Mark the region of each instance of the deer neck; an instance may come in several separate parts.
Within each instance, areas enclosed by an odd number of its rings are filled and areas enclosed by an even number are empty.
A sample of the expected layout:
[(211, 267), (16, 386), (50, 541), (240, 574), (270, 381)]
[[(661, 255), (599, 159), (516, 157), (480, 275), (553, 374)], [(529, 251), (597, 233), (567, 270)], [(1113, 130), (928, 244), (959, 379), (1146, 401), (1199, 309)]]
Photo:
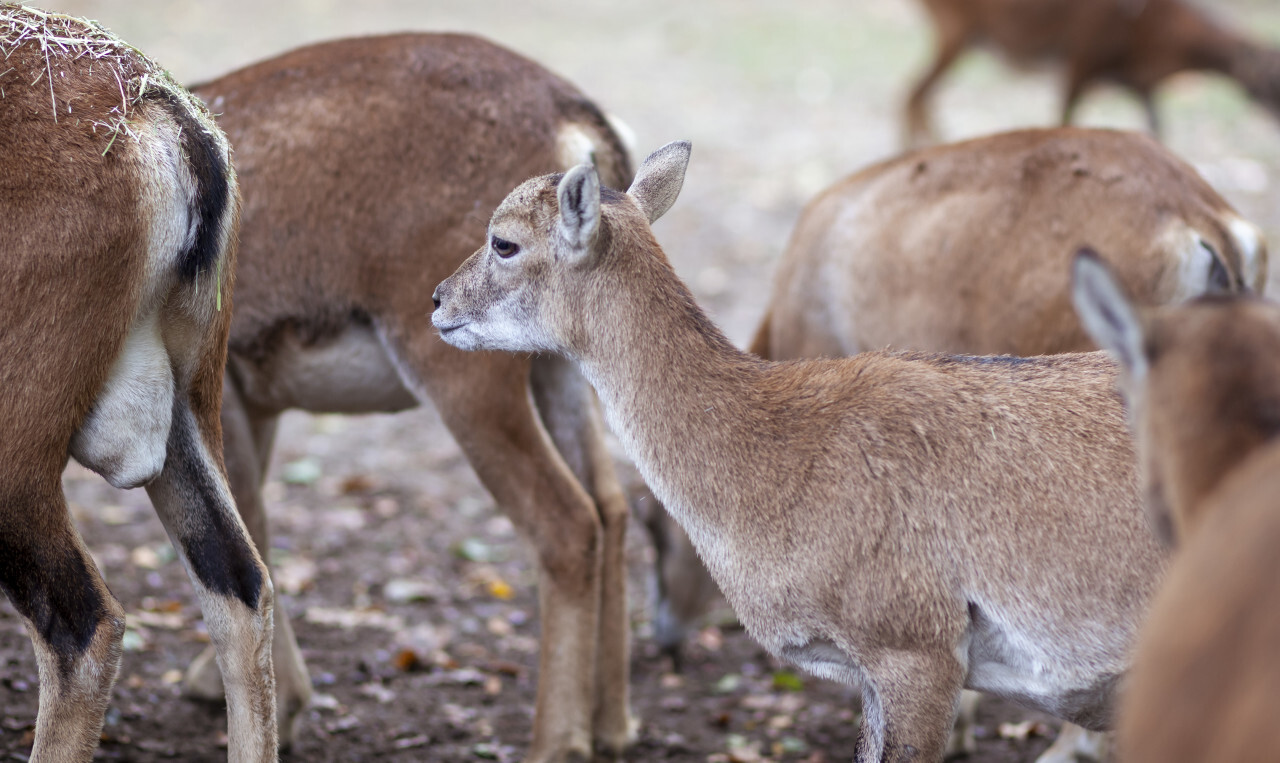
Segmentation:
[(729, 459), (753, 451), (744, 445), (752, 427), (750, 422), (764, 362), (735, 348), (694, 302), (692, 295), (663, 258), (642, 263), (644, 273), (603, 283), (602, 296), (594, 306), (590, 346), (576, 357), (589, 381), (595, 386), (613, 430), (651, 488), (697, 542), (723, 523), (722, 512), (740, 502), (736, 485), (726, 476), (728, 472), (741, 473), (740, 466)]

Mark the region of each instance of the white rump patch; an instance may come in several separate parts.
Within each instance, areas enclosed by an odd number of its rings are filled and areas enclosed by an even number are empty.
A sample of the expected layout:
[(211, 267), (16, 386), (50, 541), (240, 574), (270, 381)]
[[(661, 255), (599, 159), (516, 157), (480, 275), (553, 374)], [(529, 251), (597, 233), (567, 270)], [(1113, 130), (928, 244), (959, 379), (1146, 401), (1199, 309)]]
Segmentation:
[(1264, 293), (1267, 270), (1267, 254), (1263, 236), (1258, 227), (1241, 218), (1237, 217), (1228, 221), (1227, 228), (1234, 241), (1241, 257), (1241, 275), (1245, 284), (1259, 294)]
[(556, 136), (557, 161), (562, 168), (567, 169), (580, 164), (595, 164), (594, 156), (598, 146), (593, 132), (581, 124), (573, 123), (567, 123), (560, 126)]
[(174, 385), (169, 356), (164, 345), (157, 313), (152, 312), (133, 326), (103, 388), (82, 425), (72, 438), (70, 452), (77, 461), (103, 476), (109, 483), (118, 488), (131, 488), (146, 484), (159, 475), (164, 466), (173, 405)]
[(1209, 291), (1210, 275), (1215, 256), (1214, 252), (1195, 229), (1185, 226), (1180, 222), (1169, 227), (1160, 238), (1159, 247), (1168, 259), (1161, 287), (1162, 302), (1171, 304), (1183, 302), (1201, 295)]

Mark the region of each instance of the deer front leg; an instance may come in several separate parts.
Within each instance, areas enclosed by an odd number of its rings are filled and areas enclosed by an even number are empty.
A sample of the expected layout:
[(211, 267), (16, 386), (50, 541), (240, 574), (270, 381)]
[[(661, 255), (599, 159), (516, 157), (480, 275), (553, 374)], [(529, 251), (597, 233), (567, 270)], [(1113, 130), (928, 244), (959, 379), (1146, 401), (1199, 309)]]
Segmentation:
[(228, 719), (229, 760), (239, 763), (274, 762), (277, 758), (276, 693), (272, 662), (272, 625), (273, 593), (267, 569), (255, 551), (250, 536), (235, 509), (224, 475), (208, 446), (210, 442), (218, 444), (221, 438), (202, 432), (200, 420), (218, 422), (207, 410), (199, 421), (181, 394), (175, 401), (164, 471), (146, 488), (168, 534), (191, 579), (211, 637), (226, 690)]
[[(266, 561), (270, 546), (268, 523), (261, 490), (266, 475), (278, 420), (278, 415), (251, 412), (244, 402), (243, 395), (231, 374), (225, 374), (221, 415), (226, 471), (236, 506), (261, 558)], [(280, 748), (285, 750), (291, 747), (313, 692), (308, 672), (285, 609), (277, 605), (273, 609), (273, 660), (276, 676), (278, 733)], [(213, 647), (209, 647), (193, 660), (184, 679), (183, 692), (191, 697), (209, 701), (222, 701), (226, 694)]]
[(108, 590), (69, 517), (55, 473), (42, 490), (6, 490), (0, 497), (0, 586), (22, 618), (35, 650), (39, 677), (39, 703), (31, 762), (67, 763), (90, 760), (97, 745), (110, 695), (119, 668), (126, 613)]
[(855, 759), (859, 763), (930, 763), (943, 760), (960, 703), (964, 669), (954, 656), (941, 651), (936, 654), (897, 652), (885, 656), (871, 669), (863, 686), (863, 717)]
[(531, 374), (531, 386), (539, 414), (557, 448), (581, 484), (590, 491), (602, 525), (603, 536), (598, 647), (595, 680), (595, 700), (592, 729), (595, 751), (602, 756), (616, 759), (635, 738), (629, 706), (630, 633), (626, 580), (625, 547), (629, 508), (605, 441), (605, 430), (593, 389), (571, 363), (551, 355), (534, 359)]
[(483, 484), (535, 554), (538, 572), (541, 625), (539, 672), (532, 744), (525, 760), (539, 762), (591, 759), (593, 714), (601, 590), (602, 525), (594, 504), (560, 456), (532, 407), (527, 358), (498, 354), (462, 354), (436, 344), (441, 355), (431, 364), (413, 364), (436, 370), (425, 382), (431, 398)]

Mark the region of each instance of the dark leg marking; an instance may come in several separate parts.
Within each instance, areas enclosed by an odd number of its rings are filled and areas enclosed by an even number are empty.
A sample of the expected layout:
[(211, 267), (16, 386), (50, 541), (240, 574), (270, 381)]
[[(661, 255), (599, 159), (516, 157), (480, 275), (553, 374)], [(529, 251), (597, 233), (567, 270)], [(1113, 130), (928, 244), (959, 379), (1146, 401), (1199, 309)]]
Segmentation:
[(255, 611), (262, 591), (263, 579), (252, 548), (243, 536), (235, 530), (234, 507), (222, 500), (211, 477), (211, 464), (200, 457), (199, 439), (192, 415), (184, 400), (178, 398), (175, 402), (165, 469), (175, 471), (174, 489), (180, 502), (191, 508), (177, 525), (180, 543), (193, 571), (206, 587), (220, 595), (233, 595)]
[(68, 678), (77, 658), (87, 650), (106, 611), (101, 593), (93, 584), (93, 577), (79, 551), (48, 539), (34, 539), (29, 543), (14, 543), (0, 534), (0, 586), (19, 613), (30, 621), (41, 638), (57, 656), (59, 673)]

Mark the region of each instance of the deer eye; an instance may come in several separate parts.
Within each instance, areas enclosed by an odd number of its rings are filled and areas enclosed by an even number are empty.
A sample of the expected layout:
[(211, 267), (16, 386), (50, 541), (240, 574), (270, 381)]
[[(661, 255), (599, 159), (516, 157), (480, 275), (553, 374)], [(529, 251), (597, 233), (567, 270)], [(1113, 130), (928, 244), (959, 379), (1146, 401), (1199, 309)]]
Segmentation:
[(496, 254), (502, 258), (510, 258), (519, 252), (519, 246), (512, 242), (493, 236), (491, 239), (491, 247)]

